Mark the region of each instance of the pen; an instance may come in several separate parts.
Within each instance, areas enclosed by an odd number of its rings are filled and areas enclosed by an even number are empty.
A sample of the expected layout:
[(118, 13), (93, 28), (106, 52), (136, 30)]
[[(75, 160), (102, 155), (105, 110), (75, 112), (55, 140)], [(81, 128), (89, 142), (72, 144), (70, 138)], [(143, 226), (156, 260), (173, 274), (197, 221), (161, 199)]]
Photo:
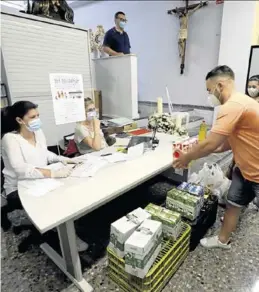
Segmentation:
[(101, 157), (112, 155), (112, 153), (108, 153), (106, 154), (102, 154)]

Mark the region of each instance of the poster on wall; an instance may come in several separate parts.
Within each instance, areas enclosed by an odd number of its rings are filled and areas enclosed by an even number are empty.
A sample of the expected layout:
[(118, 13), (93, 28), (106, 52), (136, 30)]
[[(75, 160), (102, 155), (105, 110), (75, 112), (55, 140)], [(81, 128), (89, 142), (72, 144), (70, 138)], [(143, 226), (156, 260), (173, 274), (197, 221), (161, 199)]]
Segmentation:
[(56, 125), (58, 125), (82, 121), (86, 119), (85, 112), (84, 103), (84, 99), (83, 80), (82, 75), (78, 74), (65, 74), (55, 73), (50, 75), (50, 82), (53, 104), (54, 113)]

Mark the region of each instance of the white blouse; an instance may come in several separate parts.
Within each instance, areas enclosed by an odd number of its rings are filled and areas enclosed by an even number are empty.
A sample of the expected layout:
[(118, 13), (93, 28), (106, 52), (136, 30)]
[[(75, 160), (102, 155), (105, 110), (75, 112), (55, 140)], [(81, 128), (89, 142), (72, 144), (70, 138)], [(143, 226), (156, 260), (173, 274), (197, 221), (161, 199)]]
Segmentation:
[(35, 168), (43, 168), (52, 163), (61, 162), (68, 159), (66, 157), (58, 156), (52, 152), (48, 151), (46, 141), (44, 134), (42, 130), (37, 130), (35, 134), (36, 145), (35, 146), (31, 144), (18, 133), (14, 132), (5, 134), (2, 140), (2, 156), (5, 168), (4, 167), (3, 173), (5, 178), (4, 187), (7, 195), (17, 190), (17, 184), (18, 180), (23, 179), (35, 179), (44, 177), (42, 173)]

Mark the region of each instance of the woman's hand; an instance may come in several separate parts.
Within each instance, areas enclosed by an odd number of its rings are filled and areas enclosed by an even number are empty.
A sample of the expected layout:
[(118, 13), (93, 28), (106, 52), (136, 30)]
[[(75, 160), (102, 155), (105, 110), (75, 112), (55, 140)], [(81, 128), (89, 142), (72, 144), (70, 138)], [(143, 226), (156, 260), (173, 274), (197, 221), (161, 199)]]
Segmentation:
[(65, 178), (69, 176), (70, 176), (70, 175), (72, 171), (72, 169), (68, 167), (63, 167), (63, 168), (56, 170), (51, 170), (51, 178)]
[(94, 118), (93, 122), (94, 130), (99, 130), (100, 128), (100, 120), (96, 118)]
[(188, 153), (186, 153), (180, 150), (176, 150), (176, 151), (178, 154), (178, 158), (176, 159), (174, 159), (172, 166), (177, 169), (182, 168), (188, 168), (188, 164), (191, 162), (189, 158), (188, 157)]

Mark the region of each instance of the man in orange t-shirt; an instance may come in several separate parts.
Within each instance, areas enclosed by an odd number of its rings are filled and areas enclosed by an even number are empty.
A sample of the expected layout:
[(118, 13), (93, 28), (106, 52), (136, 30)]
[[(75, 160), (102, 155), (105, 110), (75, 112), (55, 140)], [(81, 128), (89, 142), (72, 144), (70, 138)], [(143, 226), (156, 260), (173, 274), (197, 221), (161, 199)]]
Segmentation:
[(219, 235), (209, 238), (205, 238), (201, 240), (201, 245), (208, 248), (218, 247), (225, 248), (231, 248), (229, 244), (231, 233), (235, 230), (240, 213), (241, 208), (248, 205), (255, 197), (259, 198), (259, 103), (247, 96), (235, 91), (234, 72), (227, 66), (218, 66), (207, 74), (206, 79), (206, 84), (209, 95), (208, 100), (215, 106), (222, 105), (219, 112), (218, 116), (209, 136), (195, 147), (188, 153), (181, 153), (178, 159), (174, 160), (173, 165), (174, 168), (184, 168), (192, 161), (216, 152), (223, 152), (232, 149), (236, 165), (233, 171), (232, 182), (227, 197), (228, 206), (225, 213), (223, 223)]

